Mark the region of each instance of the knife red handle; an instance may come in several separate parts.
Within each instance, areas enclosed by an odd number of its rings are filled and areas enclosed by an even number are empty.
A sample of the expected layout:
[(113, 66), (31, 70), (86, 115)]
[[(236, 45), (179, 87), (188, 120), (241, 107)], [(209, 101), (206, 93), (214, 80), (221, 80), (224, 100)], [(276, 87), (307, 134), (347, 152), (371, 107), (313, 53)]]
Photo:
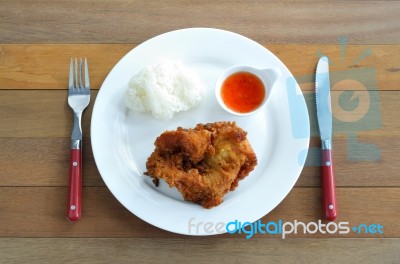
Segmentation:
[(67, 212), (67, 216), (68, 220), (72, 221), (76, 221), (80, 219), (81, 215), (81, 207), (82, 185), (82, 154), (81, 149), (71, 149), (71, 152), (69, 168), (69, 180), (68, 191)]
[(329, 221), (334, 221), (337, 217), (338, 211), (336, 199), (335, 182), (335, 178), (333, 169), (332, 150), (330, 149), (323, 149), (322, 152), (322, 202), (323, 218)]

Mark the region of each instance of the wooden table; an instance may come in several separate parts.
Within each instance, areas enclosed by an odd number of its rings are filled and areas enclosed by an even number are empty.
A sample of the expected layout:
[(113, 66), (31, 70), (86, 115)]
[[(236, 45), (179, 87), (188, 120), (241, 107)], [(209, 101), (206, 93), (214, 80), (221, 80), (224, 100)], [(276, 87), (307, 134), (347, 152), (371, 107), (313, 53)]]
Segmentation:
[[(400, 263), (400, 205), (400, 123), (398, 118), (400, 107), (400, 3), (396, 1), (306, 1), (301, 3), (285, 1), (235, 1), (231, 2), (205, 1), (199, 3), (183, 1), (164, 1), (160, 3), (149, 1), (40, 1), (2, 0), (0, 7), (0, 144), (0, 263), (98, 263), (149, 262), (162, 263), (195, 262), (203, 263), (258, 262)], [(94, 161), (89, 138), (91, 113), (98, 90), (109, 71), (124, 54), (147, 39), (164, 32), (187, 27), (213, 27), (233, 31), (251, 38), (265, 46), (281, 59), (298, 80), (309, 107), (312, 135), (307, 164), (294, 188), (278, 207), (260, 220), (264, 223), (271, 221), (300, 221), (307, 223), (321, 220), (320, 171), (316, 154), (320, 146), (313, 103), (313, 81), (316, 62), (321, 53), (328, 55), (332, 62), (331, 68), (333, 79), (333, 111), (337, 121), (334, 136), (334, 158), (336, 163), (337, 193), (341, 213), (336, 222), (347, 221), (350, 227), (375, 224), (383, 226), (382, 232), (351, 231), (347, 234), (293, 234), (284, 239), (277, 235), (256, 235), (249, 240), (243, 235), (226, 234), (208, 237), (183, 236), (163, 231), (144, 222), (124, 208), (113, 196), (104, 184)], [(70, 134), (72, 125), (72, 114), (66, 102), (69, 57), (82, 57), (89, 58), (92, 89), (92, 100), (83, 117), (84, 146), (83, 217), (78, 223), (69, 223), (65, 217)], [(363, 110), (357, 107), (366, 103), (368, 107)]]

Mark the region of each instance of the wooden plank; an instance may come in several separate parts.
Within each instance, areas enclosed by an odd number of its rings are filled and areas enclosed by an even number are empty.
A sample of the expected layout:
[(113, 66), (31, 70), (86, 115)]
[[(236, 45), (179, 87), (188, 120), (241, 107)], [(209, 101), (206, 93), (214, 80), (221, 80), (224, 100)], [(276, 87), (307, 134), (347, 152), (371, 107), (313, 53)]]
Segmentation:
[[(0, 118), (2, 121), (0, 124), (0, 133), (2, 137), (70, 137), (73, 123), (73, 113), (67, 102), (67, 91), (56, 91), (52, 90), (44, 91), (32, 90), (16, 91), (11, 90), (7, 91), (0, 91)], [(89, 136), (90, 132), (90, 122), (91, 114), (97, 93), (97, 91), (92, 91), (90, 104), (83, 113), (82, 122), (82, 128), (84, 136)]]
[(216, 259), (221, 263), (321, 263), (396, 263), (400, 257), (400, 239), (291, 239), (287, 240), (275, 239), (263, 240), (255, 238), (250, 240), (214, 237), (184, 237), (168, 239), (158, 238), (64, 238), (0, 238), (0, 257), (3, 263), (38, 263), (42, 264), (58, 262), (65, 263), (129, 263), (133, 260), (137, 263), (213, 263)]
[[(0, 144), (3, 150), (0, 155), (2, 170), (0, 174), (0, 186), (67, 186), (68, 182), (70, 146), (70, 138), (60, 138), (0, 138)], [(92, 152), (90, 138), (83, 138), (83, 186), (105, 186), (97, 169)]]
[(140, 43), (153, 36), (176, 29), (191, 27), (214, 27), (234, 31), (252, 38), (259, 42), (280, 43), (336, 43), (339, 37), (346, 36), (353, 43), (400, 43), (398, 14), (400, 10), (400, 3), (396, 1), (314, 1), (285, 3), (280, 1), (206, 1), (189, 3), (185, 1), (164, 1), (156, 4), (146, 1), (103, 1), (94, 5), (87, 1), (59, 1), (55, 2), (37, 1), (33, 4), (22, 0), (8, 0), (2, 2), (2, 7), (0, 11), (0, 35), (3, 43), (80, 43), (84, 42), (99, 43)]
[[(77, 223), (69, 223), (65, 217), (65, 205), (67, 188), (63, 187), (1, 187), (0, 192), (0, 212), (0, 237), (137, 237), (182, 237), (182, 236), (164, 231), (144, 222), (125, 209), (111, 194), (106, 187), (84, 187), (83, 192), (83, 218)], [(303, 233), (300, 228), (297, 234), (287, 235), (287, 238), (291, 237), (330, 238), (334, 237), (347, 238), (355, 237), (388, 238), (398, 238), (400, 234), (398, 203), (400, 188), (338, 188), (337, 193), (340, 212), (336, 222), (346, 222), (349, 228), (363, 224), (379, 224), (383, 226), (383, 234), (359, 233), (351, 231), (347, 234), (341, 234)], [(294, 188), (279, 206), (260, 220), (265, 224), (272, 221), (276, 223), (280, 220), (292, 223), (296, 220), (305, 223), (318, 221), (321, 217), (321, 197), (319, 188)], [(263, 234), (258, 233), (253, 236), (266, 239), (273, 238), (282, 238), (281, 234)], [(244, 234), (238, 235), (225, 234), (221, 237), (239, 237), (246, 239)], [(195, 218), (193, 224), (197, 223)]]
[[(308, 45), (292, 44), (271, 44), (264, 41), (262, 43), (282, 60), (298, 81), (304, 91), (314, 91), (314, 74), (318, 57), (325, 53), (331, 58), (332, 90), (344, 90), (355, 89), (352, 80), (362, 84), (362, 88), (369, 90), (399, 90), (400, 66), (400, 45), (339, 45), (339, 43), (330, 45), (320, 45), (312, 44)], [(71, 57), (88, 57), (92, 89), (99, 89), (107, 74), (124, 55), (135, 46), (131, 44), (69, 44), (65, 45), (45, 44), (0, 44), (0, 89), (67, 89), (68, 81), (69, 62)], [(337, 81), (343, 81), (336, 85)]]
[(133, 48), (133, 45), (102, 45), (98, 44), (82, 45), (71, 45), (67, 44), (51, 45), (24, 44), (18, 45), (8, 45), (0, 44), (0, 58), (1, 62), (0, 69), (0, 81), (2, 89), (68, 89), (69, 67), (71, 57), (72, 58), (86, 57), (88, 60), (90, 77), (91, 89), (98, 89), (105, 78), (112, 68), (129, 50)]
[[(358, 187), (400, 186), (400, 180), (398, 176), (400, 158), (396, 155), (400, 150), (400, 145), (397, 138), (389, 137), (367, 137), (359, 136), (356, 140), (347, 138), (334, 138), (333, 152), (333, 156), (335, 167), (336, 186), (347, 187), (351, 187), (360, 186)], [(319, 166), (320, 162), (320, 142), (319, 138), (312, 138), (306, 164), (302, 172), (296, 185), (300, 187), (315, 186), (321, 186), (321, 170)]]
[[(24, 91), (16, 90), (0, 90), (0, 132), (0, 137), (69, 137), (71, 132), (72, 124), (72, 111), (68, 105), (67, 100), (67, 91), (51, 90), (28, 90)], [(351, 100), (347, 101), (353, 94), (339, 91), (332, 91), (332, 98), (340, 98), (343, 96), (342, 102), (336, 101), (332, 101), (332, 109), (335, 120), (334, 127), (334, 134), (338, 137), (346, 137), (350, 133), (362, 136), (400, 136), (400, 125), (398, 121), (397, 114), (400, 108), (398, 103), (400, 99), (400, 93), (396, 91), (385, 91), (373, 92), (361, 91), (353, 95), (359, 98), (354, 98), (356, 104), (354, 109), (346, 109), (354, 106)], [(310, 119), (312, 136), (318, 136), (314, 94), (309, 93), (304, 95), (306, 101)], [(84, 134), (89, 137), (90, 129), (90, 122), (93, 106), (97, 95), (97, 91), (91, 91), (91, 102), (83, 114), (82, 127)]]
[[(0, 173), (1, 186), (66, 186), (66, 180), (68, 156), (68, 147), (72, 124), (72, 114), (66, 102), (67, 91), (8, 91), (2, 90), (0, 94), (0, 141), (5, 151), (0, 154), (4, 173)], [(334, 156), (336, 167), (337, 186), (400, 186), (398, 174), (400, 157), (396, 154), (400, 151), (399, 138), (400, 125), (397, 120), (400, 96), (398, 92), (381, 91), (378, 96), (382, 103), (379, 107), (379, 111), (370, 113), (373, 117), (351, 129), (346, 128), (346, 124), (340, 124), (335, 127), (334, 140)], [(319, 142), (313, 102), (308, 102), (310, 111), (312, 138), (306, 167), (296, 186), (319, 186), (320, 172), (317, 166), (319, 161)], [(90, 139), (90, 121), (92, 107), (98, 91), (93, 91), (91, 104), (83, 115), (83, 132), (86, 137), (84, 141), (85, 164), (84, 171), (85, 175), (84, 182), (85, 186), (104, 186), (96, 168), (91, 150)], [(374, 125), (369, 122), (378, 122), (381, 118), (381, 125)]]
[[(0, 186), (67, 186), (67, 182), (70, 138), (39, 138), (0, 138), (2, 149), (0, 156), (2, 171), (0, 175)], [(400, 177), (398, 177), (400, 158), (398, 154), (400, 150), (400, 141), (398, 137), (358, 137), (358, 145), (354, 145), (346, 139), (334, 138), (334, 156), (336, 183), (338, 187), (400, 187)], [(310, 149), (306, 164), (296, 184), (297, 187), (319, 187), (321, 176), (319, 164), (320, 160), (319, 150), (320, 140), (314, 137), (311, 141)], [(105, 186), (98, 171), (94, 160), (90, 142), (90, 138), (84, 138), (83, 163), (83, 186)]]
[[(396, 50), (400, 47), (397, 45), (350, 45), (339, 42), (335, 45), (271, 45), (265, 42), (265, 46), (272, 52), (286, 65), (298, 82), (303, 91), (314, 91), (315, 87), (315, 71), (317, 62), (320, 56), (325, 55), (329, 57), (330, 61), (331, 85), (331, 90), (355, 90), (359, 89), (370, 90), (399, 90), (400, 88), (398, 81), (400, 77), (400, 52)], [(354, 81), (358, 83), (359, 87), (354, 85)]]

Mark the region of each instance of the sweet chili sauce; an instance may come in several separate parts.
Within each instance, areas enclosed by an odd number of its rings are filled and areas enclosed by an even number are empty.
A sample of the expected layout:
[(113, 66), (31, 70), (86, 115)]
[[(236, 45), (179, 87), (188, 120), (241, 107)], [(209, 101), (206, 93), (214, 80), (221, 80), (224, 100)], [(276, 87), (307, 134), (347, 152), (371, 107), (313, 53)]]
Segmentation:
[(228, 108), (236, 112), (241, 113), (246, 113), (250, 112), (254, 110), (261, 105), (266, 95), (266, 90), (264, 86), (262, 81), (255, 75), (251, 73), (247, 72), (238, 72), (229, 76), (224, 82), (221, 89), (221, 95), (222, 99)]

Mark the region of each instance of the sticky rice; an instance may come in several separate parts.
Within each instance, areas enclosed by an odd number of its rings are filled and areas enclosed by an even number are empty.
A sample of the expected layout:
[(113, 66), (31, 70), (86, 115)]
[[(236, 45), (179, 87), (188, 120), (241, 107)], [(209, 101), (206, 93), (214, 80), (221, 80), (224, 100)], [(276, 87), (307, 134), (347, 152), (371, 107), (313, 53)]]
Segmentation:
[(179, 61), (173, 61), (162, 61), (145, 67), (131, 78), (129, 82), (129, 87), (126, 94), (125, 101), (128, 108), (134, 111), (151, 113), (155, 118), (165, 120), (172, 118), (177, 112), (186, 111), (199, 105), (203, 97), (204, 87), (195, 73), (186, 67)]

